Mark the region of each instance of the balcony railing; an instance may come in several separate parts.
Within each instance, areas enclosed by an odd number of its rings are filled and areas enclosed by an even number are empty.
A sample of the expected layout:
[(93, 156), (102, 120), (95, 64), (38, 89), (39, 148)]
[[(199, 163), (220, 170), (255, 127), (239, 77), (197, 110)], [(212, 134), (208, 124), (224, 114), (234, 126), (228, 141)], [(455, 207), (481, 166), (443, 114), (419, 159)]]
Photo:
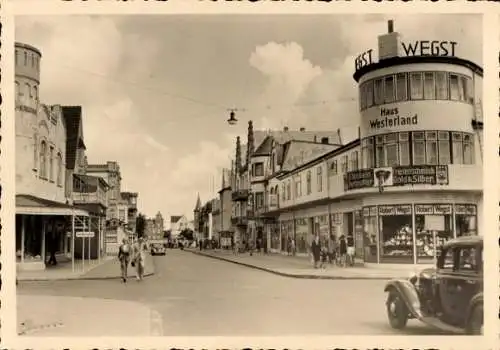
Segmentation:
[(106, 207), (107, 207), (107, 202), (106, 197), (104, 193), (96, 192), (92, 192), (88, 193), (84, 192), (73, 192), (73, 202), (76, 204), (100, 204)]
[(248, 198), (249, 194), (249, 190), (247, 189), (241, 189), (232, 192), (232, 200), (235, 201), (246, 201)]

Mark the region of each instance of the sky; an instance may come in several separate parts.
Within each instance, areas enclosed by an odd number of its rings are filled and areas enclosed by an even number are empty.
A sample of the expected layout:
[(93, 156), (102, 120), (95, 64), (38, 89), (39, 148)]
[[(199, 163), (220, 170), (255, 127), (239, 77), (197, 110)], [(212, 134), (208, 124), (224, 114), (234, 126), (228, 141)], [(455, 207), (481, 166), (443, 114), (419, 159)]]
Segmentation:
[[(97, 16), (93, 15), (16, 17), (16, 40), (36, 47), (42, 51), (40, 97), (43, 104), (82, 105), (84, 135), (89, 163), (103, 163), (111, 159), (119, 163), (122, 175), (122, 191), (139, 192), (138, 208), (149, 217), (160, 211), (167, 219), (172, 215), (185, 215), (191, 219), (198, 192), (203, 202), (213, 198), (220, 187), (222, 167), (229, 168), (235, 151), (235, 139), (238, 134), (245, 141), (249, 119), (253, 121), (254, 129), (298, 129), (303, 126), (308, 130), (341, 130), (345, 142), (354, 137), (359, 123), (357, 95), (357, 86), (352, 78), (355, 56), (371, 48), (377, 56), (377, 36), (387, 32), (387, 19), (394, 19), (395, 30), (402, 34), (402, 41), (421, 40), (446, 40), (458, 42), (456, 55), (482, 65), (482, 17), (475, 15), (324, 15), (159, 15)], [(230, 108), (236, 108), (239, 124), (230, 127), (226, 122)]]

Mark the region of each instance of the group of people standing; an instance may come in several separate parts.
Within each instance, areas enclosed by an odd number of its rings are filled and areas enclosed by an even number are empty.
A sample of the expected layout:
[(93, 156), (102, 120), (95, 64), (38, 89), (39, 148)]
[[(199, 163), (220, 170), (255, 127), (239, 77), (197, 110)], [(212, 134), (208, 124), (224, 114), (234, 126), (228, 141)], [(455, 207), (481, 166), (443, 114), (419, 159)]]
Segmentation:
[(128, 239), (124, 238), (119, 248), (118, 254), (118, 258), (120, 262), (121, 276), (123, 284), (127, 282), (128, 274), (128, 268), (129, 262), (136, 270), (136, 279), (140, 282), (143, 278), (145, 269), (147, 245), (142, 237), (132, 244), (129, 243)]
[(354, 265), (354, 258), (355, 254), (354, 243), (354, 239), (353, 235), (341, 235), (338, 239), (333, 235), (326, 239), (320, 240), (320, 236), (316, 235), (311, 245), (311, 252), (314, 268), (325, 268), (327, 263), (338, 265), (344, 267)]

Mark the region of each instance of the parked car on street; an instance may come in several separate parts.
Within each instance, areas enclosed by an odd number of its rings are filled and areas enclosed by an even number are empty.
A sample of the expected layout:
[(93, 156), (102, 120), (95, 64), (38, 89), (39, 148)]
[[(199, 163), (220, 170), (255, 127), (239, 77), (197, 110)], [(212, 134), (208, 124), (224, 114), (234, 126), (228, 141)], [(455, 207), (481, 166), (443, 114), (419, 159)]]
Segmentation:
[(406, 326), (408, 319), (416, 319), (428, 325), (450, 333), (476, 335), (483, 334), (483, 238), (479, 236), (467, 236), (450, 240), (441, 247), (435, 268), (425, 269), (408, 279), (395, 279), (388, 282), (383, 290), (388, 293), (386, 305), (389, 324), (396, 329), (402, 329)]
[(151, 245), (151, 255), (166, 255), (166, 249), (163, 244), (158, 243), (154, 243), (152, 244)]

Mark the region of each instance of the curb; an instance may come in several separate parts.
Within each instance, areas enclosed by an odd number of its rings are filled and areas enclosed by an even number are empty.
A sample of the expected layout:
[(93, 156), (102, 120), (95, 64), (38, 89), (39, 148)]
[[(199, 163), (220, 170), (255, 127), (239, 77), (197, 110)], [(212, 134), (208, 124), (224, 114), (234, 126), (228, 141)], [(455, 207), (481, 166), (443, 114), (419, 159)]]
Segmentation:
[[(57, 278), (46, 278), (42, 277), (24, 278), (18, 278), (16, 281), (21, 282), (56, 281), (63, 281), (84, 280), (89, 280), (87, 281), (96, 280), (115, 280), (121, 279), (121, 276), (112, 275), (114, 276), (87, 277), (84, 275), (80, 276), (73, 276)], [(154, 260), (150, 256), (152, 264), (152, 271), (146, 272), (144, 273), (144, 277), (149, 277), (155, 275), (155, 271), (156, 267), (155, 268)], [(91, 271), (91, 268), (87, 273)]]
[(389, 280), (395, 278), (406, 278), (404, 277), (399, 277), (365, 276), (336, 276), (314, 275), (300, 275), (288, 273), (281, 272), (268, 268), (258, 266), (221, 257), (203, 253), (196, 251), (186, 250), (194, 254), (207, 257), (232, 263), (238, 265), (247, 267), (263, 271), (284, 277), (300, 279), (309, 279), (332, 280)]

